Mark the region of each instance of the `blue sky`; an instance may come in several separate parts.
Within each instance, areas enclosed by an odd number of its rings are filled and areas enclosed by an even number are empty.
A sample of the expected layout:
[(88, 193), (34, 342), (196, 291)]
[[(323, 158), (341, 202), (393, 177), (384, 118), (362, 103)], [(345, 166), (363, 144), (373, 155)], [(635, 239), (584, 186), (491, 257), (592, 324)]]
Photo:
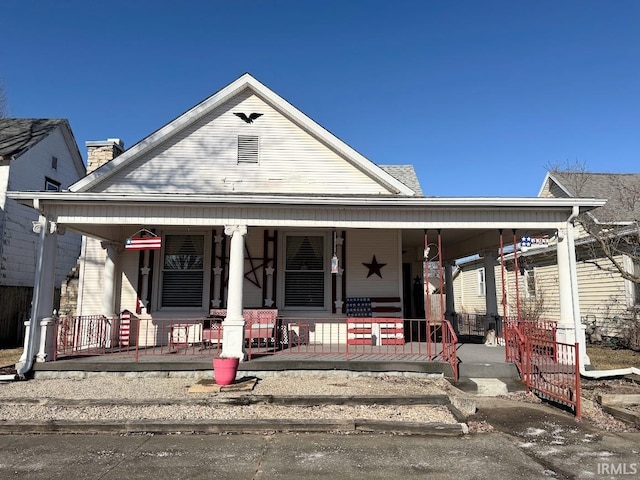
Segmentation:
[(129, 147), (247, 71), (376, 164), (414, 164), (425, 194), (441, 196), (536, 196), (548, 166), (581, 163), (594, 172), (638, 172), (640, 142), (640, 2), (636, 0), (526, 1), (522, 0), (412, 1), (343, 0), (169, 1), (3, 0), (0, 4), (0, 74), (12, 117), (68, 118), (83, 156), (86, 141), (120, 137)]

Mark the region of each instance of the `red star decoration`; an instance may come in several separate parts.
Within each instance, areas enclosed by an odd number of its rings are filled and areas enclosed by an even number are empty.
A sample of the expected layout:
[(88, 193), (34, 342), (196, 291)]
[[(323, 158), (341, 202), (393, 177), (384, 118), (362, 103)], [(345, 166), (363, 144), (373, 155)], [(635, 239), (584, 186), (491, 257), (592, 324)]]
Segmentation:
[(361, 263), (369, 269), (369, 271), (367, 277), (368, 279), (371, 275), (375, 274), (381, 278), (382, 278), (381, 272), (381, 268), (387, 265), (386, 263), (378, 263), (375, 255), (374, 255), (371, 263)]

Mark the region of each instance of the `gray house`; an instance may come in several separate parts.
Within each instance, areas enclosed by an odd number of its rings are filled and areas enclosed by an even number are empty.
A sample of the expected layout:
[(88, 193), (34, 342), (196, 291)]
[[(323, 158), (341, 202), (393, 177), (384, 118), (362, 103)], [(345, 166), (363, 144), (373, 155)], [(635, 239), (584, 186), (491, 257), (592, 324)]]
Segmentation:
[[(21, 319), (26, 321), (33, 294), (38, 236), (33, 231), (33, 222), (39, 221), (39, 212), (18, 203), (7, 197), (6, 192), (10, 190), (37, 191), (61, 191), (85, 175), (85, 167), (69, 124), (66, 119), (25, 119), (5, 118), (0, 120), (0, 236), (2, 240), (0, 244), (0, 346), (18, 346), (22, 340)], [(74, 264), (79, 254), (81, 237), (75, 234), (61, 235), (57, 248), (57, 257), (59, 261), (56, 266), (55, 285), (58, 290), (62, 281)]]

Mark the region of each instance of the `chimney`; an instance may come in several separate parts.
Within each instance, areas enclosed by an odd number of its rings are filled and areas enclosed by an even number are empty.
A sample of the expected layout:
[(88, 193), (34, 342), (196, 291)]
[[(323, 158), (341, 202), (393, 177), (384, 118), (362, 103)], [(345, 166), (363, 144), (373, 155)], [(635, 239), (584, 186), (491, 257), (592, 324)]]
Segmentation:
[(122, 140), (117, 138), (109, 138), (105, 141), (87, 141), (85, 144), (87, 148), (87, 174), (88, 174), (117, 157), (124, 151), (124, 144)]

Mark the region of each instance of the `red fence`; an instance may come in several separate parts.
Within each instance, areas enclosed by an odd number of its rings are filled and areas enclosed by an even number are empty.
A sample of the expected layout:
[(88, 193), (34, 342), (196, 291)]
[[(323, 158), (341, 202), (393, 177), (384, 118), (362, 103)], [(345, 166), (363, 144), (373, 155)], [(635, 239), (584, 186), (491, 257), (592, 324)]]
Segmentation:
[[(277, 317), (268, 321), (248, 320), (245, 327), (245, 349), (249, 360), (267, 355), (292, 356), (306, 355), (308, 360), (318, 356), (338, 360), (349, 359), (370, 360), (395, 358), (399, 360), (424, 362), (433, 361), (449, 363), (456, 381), (458, 377), (457, 338), (449, 321), (429, 321), (418, 319), (357, 317), (339, 320), (323, 318), (292, 319)], [(64, 356), (118, 354), (132, 355), (135, 362), (142, 355), (218, 356), (222, 348), (223, 324), (220, 318), (162, 319), (143, 319), (125, 311), (120, 319), (110, 320), (102, 316), (82, 317), (60, 317), (56, 323), (56, 348), (54, 359)]]
[(579, 365), (580, 352), (578, 343), (573, 345), (557, 342), (556, 337), (556, 323), (536, 321), (527, 322), (510, 319), (505, 323), (506, 329), (506, 351), (507, 361), (515, 363), (528, 390), (532, 390), (542, 397), (572, 407), (577, 418), (581, 418), (580, 391), (581, 387)]

